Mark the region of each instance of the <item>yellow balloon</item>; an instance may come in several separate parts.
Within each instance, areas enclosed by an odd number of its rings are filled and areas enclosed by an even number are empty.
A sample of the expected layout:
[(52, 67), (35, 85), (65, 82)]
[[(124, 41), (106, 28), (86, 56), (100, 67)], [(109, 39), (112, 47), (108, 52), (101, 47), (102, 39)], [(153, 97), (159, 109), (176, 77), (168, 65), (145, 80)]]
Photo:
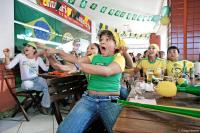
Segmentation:
[(165, 16), (160, 19), (160, 23), (163, 25), (168, 25), (170, 21), (169, 17), (167, 16)]
[(166, 97), (171, 97), (175, 96), (177, 91), (177, 87), (176, 87), (175, 83), (168, 81), (163, 81), (159, 82), (157, 86), (155, 88), (156, 92), (160, 95)]

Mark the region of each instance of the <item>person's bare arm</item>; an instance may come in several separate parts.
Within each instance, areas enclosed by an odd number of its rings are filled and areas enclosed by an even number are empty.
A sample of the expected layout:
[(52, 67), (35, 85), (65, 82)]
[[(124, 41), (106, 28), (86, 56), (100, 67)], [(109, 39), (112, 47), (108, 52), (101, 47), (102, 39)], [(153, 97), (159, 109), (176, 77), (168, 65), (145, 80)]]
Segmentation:
[(129, 49), (126, 47), (122, 47), (121, 50), (121, 52), (125, 59), (126, 67), (127, 68), (133, 68), (134, 66), (132, 57), (131, 57), (127, 51)]
[[(122, 72), (121, 68), (120, 68), (119, 64), (115, 63), (117, 62), (112, 62), (110, 65), (106, 66), (95, 65), (83, 63), (76, 64), (79, 66), (79, 70), (86, 73), (91, 74), (95, 74), (105, 76), (115, 75), (114, 74)], [(77, 71), (77, 70), (76, 66), (72, 64), (68, 65), (63, 65), (56, 63), (57, 64), (53, 64), (55, 65), (57, 69), (64, 71), (67, 71), (69, 73), (73, 73)]]
[(65, 52), (62, 50), (57, 49), (53, 48), (47, 48), (45, 49), (48, 55), (52, 55), (56, 54), (60, 56), (63, 60), (73, 63), (79, 62), (80, 63), (90, 63), (90, 61), (87, 56), (78, 58), (75, 56), (71, 54), (69, 54)]

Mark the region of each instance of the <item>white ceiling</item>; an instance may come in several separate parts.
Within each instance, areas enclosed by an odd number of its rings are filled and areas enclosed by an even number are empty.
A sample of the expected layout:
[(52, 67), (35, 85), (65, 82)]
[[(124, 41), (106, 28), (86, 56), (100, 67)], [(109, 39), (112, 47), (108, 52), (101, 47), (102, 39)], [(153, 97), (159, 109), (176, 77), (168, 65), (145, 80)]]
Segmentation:
[[(124, 18), (119, 17), (112, 15), (114, 16), (109, 15), (108, 12), (111, 9), (113, 9), (128, 12), (126, 13), (131, 13), (139, 15), (150, 16), (155, 15), (159, 15), (161, 9), (165, 0), (87, 0), (87, 5), (85, 9), (80, 8), (80, 6), (81, 0), (76, 0), (74, 5), (71, 6), (75, 7), (78, 10), (83, 14), (87, 16), (92, 20), (94, 20), (97, 24), (102, 23), (103, 23), (113, 28), (117, 28), (118, 30), (127, 31), (127, 30), (136, 33), (143, 33), (156, 32), (158, 28), (155, 28), (155, 23), (151, 21), (143, 21), (145, 22), (140, 21), (128, 20), (126, 18), (126, 14)], [(92, 3), (96, 3), (98, 5), (96, 9), (91, 11), (90, 6)], [(102, 6), (107, 6), (108, 8), (105, 13), (101, 13), (100, 10)], [(65, 0), (66, 2), (69, 0)]]

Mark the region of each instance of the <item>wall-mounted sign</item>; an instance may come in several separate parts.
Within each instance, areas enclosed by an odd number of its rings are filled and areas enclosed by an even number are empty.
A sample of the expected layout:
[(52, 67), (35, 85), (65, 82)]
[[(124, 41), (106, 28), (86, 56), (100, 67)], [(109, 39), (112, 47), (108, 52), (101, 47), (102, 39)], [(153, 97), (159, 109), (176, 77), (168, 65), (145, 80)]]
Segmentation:
[(38, 4), (46, 9), (51, 12), (63, 18), (76, 25), (89, 32), (91, 32), (91, 22), (88, 18), (88, 16), (85, 16), (83, 15), (72, 7), (63, 1), (51, 0), (43, 0), (42, 2), (38, 2)]

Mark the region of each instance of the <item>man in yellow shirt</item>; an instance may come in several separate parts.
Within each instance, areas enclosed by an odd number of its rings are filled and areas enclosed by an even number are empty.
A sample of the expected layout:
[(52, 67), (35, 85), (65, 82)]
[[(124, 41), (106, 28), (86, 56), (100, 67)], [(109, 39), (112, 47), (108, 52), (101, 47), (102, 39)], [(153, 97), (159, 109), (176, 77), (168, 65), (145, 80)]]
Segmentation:
[(162, 71), (164, 71), (166, 68), (166, 61), (163, 59), (158, 58), (158, 56), (159, 48), (157, 44), (150, 44), (150, 45), (147, 52), (148, 52), (148, 57), (146, 58), (141, 59), (140, 63), (139, 61), (136, 67), (138, 71), (139, 69), (141, 73), (142, 70), (143, 74), (143, 75), (140, 76), (146, 76), (147, 72), (147, 70), (151, 69), (153, 71), (153, 75), (156, 77), (159, 77)]
[(179, 53), (180, 53), (179, 49), (175, 46), (170, 46), (167, 51), (167, 76), (173, 76), (180, 77), (182, 75), (184, 63), (185, 63), (187, 70), (186, 70), (188, 74), (190, 71), (194, 66), (194, 64), (192, 62), (185, 60), (178, 61)]

